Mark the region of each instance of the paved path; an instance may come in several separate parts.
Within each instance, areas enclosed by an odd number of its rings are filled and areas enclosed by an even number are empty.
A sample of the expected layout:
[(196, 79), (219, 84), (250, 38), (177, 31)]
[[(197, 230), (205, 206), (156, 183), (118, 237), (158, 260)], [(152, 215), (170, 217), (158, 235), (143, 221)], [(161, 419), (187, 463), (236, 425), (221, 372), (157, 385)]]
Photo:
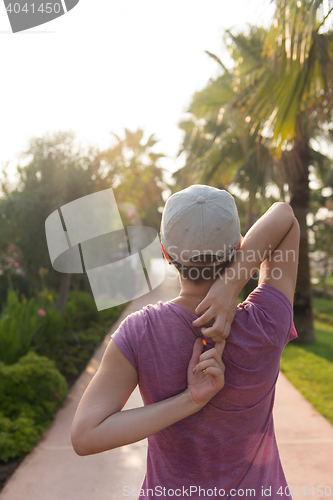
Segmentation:
[[(168, 277), (162, 285), (149, 294), (132, 302), (107, 335), (65, 400), (54, 421), (34, 449), (23, 461), (0, 493), (1, 500), (109, 500), (125, 498), (123, 488), (128, 487), (132, 494), (131, 498), (136, 498), (134, 490), (140, 488), (145, 469), (146, 451), (146, 440), (138, 443), (92, 456), (82, 457), (77, 456), (71, 447), (70, 436), (71, 424), (77, 407), (83, 393), (98, 367), (111, 335), (126, 315), (149, 303), (168, 300), (177, 295), (179, 289), (177, 280)], [(317, 486), (331, 486), (331, 495), (327, 488), (322, 498), (333, 498), (333, 427), (304, 398), (280, 372), (277, 385), (274, 413), (276, 435), (282, 463), (294, 499), (313, 498), (317, 495)], [(142, 405), (139, 393), (135, 390), (125, 408)], [(310, 494), (313, 485), (315, 495)], [(272, 495), (273, 500), (281, 497)], [(294, 492), (298, 485), (298, 495)]]

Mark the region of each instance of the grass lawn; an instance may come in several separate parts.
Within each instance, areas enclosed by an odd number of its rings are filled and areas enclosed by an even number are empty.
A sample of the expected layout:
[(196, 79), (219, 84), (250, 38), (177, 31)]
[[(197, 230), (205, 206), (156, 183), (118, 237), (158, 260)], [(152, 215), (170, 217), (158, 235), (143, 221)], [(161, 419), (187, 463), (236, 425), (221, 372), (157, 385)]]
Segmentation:
[[(291, 343), (287, 344), (282, 355), (281, 362), (281, 371), (290, 381), (319, 412), (333, 425), (333, 325), (325, 323), (319, 321), (315, 321), (315, 329), (317, 341), (313, 344), (305, 345), (299, 345)], [(326, 299), (315, 299), (314, 308), (328, 316), (333, 314), (333, 301)]]
[(314, 312), (322, 313), (326, 315), (331, 317), (333, 320), (333, 300), (330, 298), (326, 298), (322, 297), (318, 298), (319, 297), (313, 297), (313, 308)]

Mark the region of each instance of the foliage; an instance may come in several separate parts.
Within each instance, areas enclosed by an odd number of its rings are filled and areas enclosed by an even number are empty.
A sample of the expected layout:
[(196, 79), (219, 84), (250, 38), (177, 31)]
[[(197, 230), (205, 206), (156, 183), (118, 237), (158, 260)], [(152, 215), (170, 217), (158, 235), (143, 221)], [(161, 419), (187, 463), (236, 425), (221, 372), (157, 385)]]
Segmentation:
[(311, 212), (313, 216), (312, 221), (309, 227), (313, 233), (314, 239), (313, 243), (311, 244), (312, 260), (320, 264), (322, 268), (321, 279), (321, 285), (324, 292), (327, 292), (326, 280), (329, 270), (329, 268), (333, 261), (332, 238), (333, 240), (333, 214), (332, 187), (326, 185), (325, 188), (320, 188), (312, 191), (311, 196)]
[(167, 186), (163, 178), (163, 169), (158, 166), (158, 161), (165, 155), (151, 151), (157, 143), (153, 133), (146, 141), (143, 140), (144, 134), (143, 130), (139, 128), (135, 133), (125, 128), (125, 139), (121, 138), (115, 134), (116, 143), (108, 149), (99, 153), (98, 158), (107, 173), (107, 178), (109, 182), (109, 187), (113, 187), (118, 205), (122, 212), (124, 225), (131, 225), (132, 212), (137, 213), (143, 224), (159, 230), (161, 215), (158, 208), (163, 207), (164, 203), (162, 196), (162, 192)]
[[(174, 175), (176, 180), (188, 180), (188, 175), (193, 181), (210, 182), (214, 185), (229, 185), (231, 181), (236, 181), (243, 189), (242, 172), (250, 171), (252, 175), (245, 174), (250, 181), (247, 187), (248, 192), (264, 196), (263, 190), (269, 181), (276, 182), (282, 195), (282, 187), (287, 181), (300, 158), (295, 158), (295, 152), (289, 155), (287, 149), (282, 156), (278, 151), (290, 136), (290, 129), (294, 133), (296, 125), (295, 110), (301, 113), (297, 131), (307, 139), (324, 133), (327, 141), (331, 141), (331, 133), (318, 128), (319, 123), (326, 123), (330, 121), (328, 96), (330, 92), (329, 87), (318, 87), (310, 109), (305, 117), (305, 107), (310, 105), (308, 101), (310, 89), (313, 91), (316, 75), (309, 67), (307, 78), (312, 79), (305, 88), (300, 101), (296, 105), (296, 97), (292, 92), (290, 71), (305, 71), (303, 66), (296, 59), (279, 67), (278, 61), (286, 57), (284, 50), (280, 50), (278, 39), (281, 34), (276, 23), (268, 31), (262, 28), (249, 27), (247, 34), (227, 31), (224, 40), (233, 61), (233, 69), (227, 70), (224, 65), (222, 75), (215, 80), (211, 80), (205, 88), (194, 95), (188, 111), (191, 115), (190, 119), (179, 124), (185, 134), (181, 151), (186, 153), (186, 166)], [(326, 157), (309, 147), (309, 154), (322, 177), (331, 170), (331, 164)], [(333, 60), (313, 49), (310, 61), (303, 55), (307, 60), (306, 64), (316, 66), (318, 61), (326, 60), (321, 75), (325, 70), (327, 81), (333, 66)], [(276, 86), (282, 86), (283, 90), (275, 91)], [(219, 61), (217, 57), (209, 53), (214, 59)], [(330, 38), (327, 32), (325, 40)], [(293, 105), (288, 99), (294, 99)], [(320, 110), (324, 106), (325, 114)], [(299, 92), (297, 81), (295, 86)]]
[(65, 319), (69, 328), (76, 331), (88, 328), (92, 323), (98, 321), (98, 312), (93, 296), (85, 292), (70, 290), (69, 295), (66, 307), (64, 314)]
[[(293, 140), (295, 136), (296, 123), (301, 115), (304, 122), (303, 135), (309, 138), (314, 135), (314, 128), (321, 123), (331, 121), (332, 106), (333, 46), (333, 40), (332, 31), (327, 29), (329, 15), (325, 15), (323, 9), (325, 1), (321, 0), (304, 0), (300, 2), (293, 0), (276, 0), (276, 10), (273, 23), (264, 42), (263, 50), (264, 62), (251, 74), (252, 84), (248, 94), (249, 85), (242, 78), (244, 95), (248, 97), (247, 104), (249, 111), (257, 122), (269, 124), (269, 131), (277, 142), (282, 145), (284, 141)], [(331, 9), (331, 1), (327, 8)]]
[(30, 451), (37, 442), (44, 431), (50, 424), (56, 412), (67, 393), (67, 384), (64, 378), (55, 367), (54, 362), (33, 352), (29, 352), (16, 363), (8, 366), (0, 361), (0, 398), (1, 402), (0, 423), (1, 428), (0, 439), (0, 459), (7, 462), (9, 458), (21, 457)]
[(57, 292), (53, 289), (48, 287), (44, 287), (43, 289), (39, 291), (37, 295), (37, 299), (38, 307), (45, 310), (49, 307), (50, 304), (55, 303), (57, 296)]
[(68, 304), (64, 316), (60, 315), (54, 308), (52, 303), (46, 309), (46, 315), (40, 320), (40, 327), (33, 339), (32, 348), (40, 355), (47, 356), (55, 362), (57, 368), (65, 377), (70, 386), (84, 368), (93, 352), (103, 339), (109, 329), (127, 304), (123, 304), (103, 311), (97, 311), (96, 306), (90, 294), (83, 292), (70, 291)]
[(97, 312), (93, 299), (88, 293), (71, 291), (66, 314), (63, 316), (56, 311), (54, 306), (55, 292), (45, 288), (37, 297), (37, 307), (42, 307), (46, 315), (38, 316), (38, 326), (31, 340), (31, 351), (14, 363), (8, 366), (0, 361), (0, 398), (1, 402), (0, 417), (0, 459), (6, 462), (12, 457), (23, 457), (34, 447), (49, 424), (67, 393), (68, 388), (82, 371), (88, 360), (107, 332), (127, 304), (122, 305), (106, 310)]
[(181, 185), (192, 179), (196, 182), (209, 182), (217, 187), (226, 187), (237, 181), (238, 187), (248, 190), (248, 228), (252, 225), (258, 215), (260, 202), (266, 195), (267, 187), (273, 183), (279, 196), (283, 197), (285, 186), (288, 186), (289, 201), (300, 224), (301, 238), (298, 279), (295, 296), (295, 320), (300, 338), (309, 342), (314, 342), (308, 250), (307, 226), (306, 222), (310, 199), (309, 170), (312, 165), (324, 181), (332, 177), (332, 161), (314, 148), (313, 140), (322, 138), (331, 143), (333, 135), (331, 125), (333, 109), (333, 31), (328, 23), (332, 10), (330, 1), (318, 0), (275, 0), (276, 9), (273, 22), (269, 29), (250, 26), (241, 33), (235, 29), (227, 30), (224, 39), (224, 44), (232, 58), (232, 68), (227, 69), (216, 55), (208, 53), (220, 66), (222, 74), (194, 96), (189, 111), (192, 117), (180, 126), (185, 132), (182, 152), (186, 153), (186, 166), (173, 176)]
[[(232, 52), (232, 56), (235, 67), (235, 71), (227, 70), (218, 59), (224, 73), (215, 80), (211, 80), (203, 90), (195, 93), (188, 111), (191, 115), (189, 119), (180, 123), (180, 127), (185, 133), (181, 152), (186, 154), (186, 164), (182, 169), (174, 174), (176, 184), (175, 189), (183, 188), (190, 182), (208, 183), (219, 188), (231, 189), (235, 186), (248, 193), (248, 200), (246, 230), (251, 226), (262, 212), (262, 203), (266, 196), (267, 187), (274, 184), (275, 190), (275, 197), (273, 201), (284, 196), (285, 176), (279, 165), (282, 160), (275, 160), (269, 151), (268, 146), (258, 139), (259, 130), (253, 128), (250, 116), (242, 116), (246, 111), (245, 105), (240, 109), (233, 105), (237, 97), (238, 87), (240, 82), (238, 66), (241, 62), (248, 67), (255, 57), (250, 58), (248, 53), (253, 53), (260, 59), (265, 30), (262, 28), (251, 28), (246, 38), (242, 35), (247, 52), (247, 57), (237, 49)], [(216, 61), (217, 57), (209, 53)]]
[(314, 307), (316, 311), (325, 315), (328, 317), (333, 321), (333, 299), (331, 298), (315, 298), (313, 299), (314, 303)]
[(31, 344), (31, 348), (37, 352), (52, 359), (55, 351), (59, 345), (66, 343), (66, 339), (69, 329), (68, 325), (63, 315), (56, 310), (53, 302), (46, 305), (45, 309), (42, 309), (46, 312), (44, 316), (39, 317), (38, 326), (35, 334), (33, 337)]
[[(21, 275), (16, 273), (11, 273), (10, 278), (12, 284), (12, 288), (17, 291), (18, 295), (21, 297), (25, 297), (29, 298), (29, 292), (27, 280)], [(4, 274), (0, 274), (0, 314), (7, 301), (8, 289), (9, 285), (8, 280), (8, 275)]]
[(38, 325), (38, 315), (36, 302), (34, 298), (30, 299), (29, 301), (25, 298), (20, 302), (15, 291), (9, 289), (7, 299), (7, 303), (3, 309), (0, 319), (0, 360), (7, 364), (15, 363), (19, 358), (27, 353), (30, 347), (32, 339), (37, 331)]
[(71, 132), (60, 132), (31, 139), (27, 150), (23, 152), (17, 170), (19, 181), (15, 189), (11, 189), (5, 178), (2, 182), (2, 188), (5, 195), (0, 200), (0, 219), (2, 223), (2, 230), (0, 246), (0, 254), (3, 255), (9, 243), (14, 244), (19, 253), (18, 262), (20, 268), (25, 272), (31, 295), (35, 295), (43, 283), (39, 271), (41, 267), (49, 271), (45, 279), (45, 285), (58, 288), (59, 274), (54, 271), (51, 265), (45, 234), (45, 220), (53, 211), (70, 202), (83, 196), (93, 193), (97, 190), (108, 187), (101, 174), (101, 165), (96, 159), (96, 153), (92, 150), (84, 151), (76, 144), (75, 135)]
[[(0, 398), (1, 402), (0, 419), (0, 459), (6, 462), (12, 457), (24, 457), (37, 443), (44, 431), (48, 427), (67, 392), (68, 388), (82, 371), (90, 357), (116, 319), (127, 304), (97, 313), (95, 304), (91, 296), (82, 292), (71, 291), (65, 318), (55, 310), (54, 303), (55, 293), (46, 288), (37, 298), (38, 307), (42, 307), (46, 314), (38, 317), (38, 326), (32, 338), (30, 349), (33, 349), (15, 363), (8, 366), (0, 362)], [(75, 326), (75, 331), (70, 328)]]
[(332, 169), (332, 162), (310, 146), (311, 139), (325, 136), (327, 143), (332, 141), (330, 126), (333, 109), (332, 89), (333, 61), (333, 32), (328, 24), (329, 15), (324, 15), (323, 0), (307, 0), (300, 2), (293, 0), (277, 0), (274, 21), (268, 31), (262, 31), (261, 41), (254, 48), (249, 41), (249, 36), (229, 30), (226, 39), (226, 43), (235, 63), (234, 73), (237, 77), (237, 85), (234, 89), (235, 93), (231, 108), (238, 113), (241, 119), (252, 124), (251, 133), (257, 136), (258, 141), (266, 143), (271, 153), (278, 163), (279, 169), (288, 184), (293, 207), (308, 207), (309, 188), (307, 179), (309, 165), (313, 164), (323, 179)]

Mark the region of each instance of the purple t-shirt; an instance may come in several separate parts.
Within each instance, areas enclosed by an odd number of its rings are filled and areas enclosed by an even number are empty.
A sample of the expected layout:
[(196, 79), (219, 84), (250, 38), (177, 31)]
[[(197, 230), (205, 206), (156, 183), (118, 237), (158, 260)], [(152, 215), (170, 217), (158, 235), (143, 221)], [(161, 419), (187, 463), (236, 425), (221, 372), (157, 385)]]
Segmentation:
[[(170, 426), (148, 438), (147, 469), (139, 498), (157, 499), (173, 497), (200, 500), (204, 497), (224, 499), (246, 497), (256, 498), (290, 499), (289, 491), (280, 460), (275, 437), (272, 411), (281, 355), (285, 345), (297, 335), (293, 325), (293, 312), (292, 305), (284, 294), (270, 285), (260, 284), (238, 308), (222, 356), (225, 367), (225, 385), (200, 411)], [(128, 316), (113, 335), (113, 339), (120, 350), (138, 372), (139, 386), (144, 405), (155, 403), (180, 393), (187, 388), (187, 370), (195, 340), (200, 334), (200, 329), (192, 326), (195, 314), (172, 302), (158, 302)], [(208, 350), (214, 346), (214, 342), (206, 338)]]

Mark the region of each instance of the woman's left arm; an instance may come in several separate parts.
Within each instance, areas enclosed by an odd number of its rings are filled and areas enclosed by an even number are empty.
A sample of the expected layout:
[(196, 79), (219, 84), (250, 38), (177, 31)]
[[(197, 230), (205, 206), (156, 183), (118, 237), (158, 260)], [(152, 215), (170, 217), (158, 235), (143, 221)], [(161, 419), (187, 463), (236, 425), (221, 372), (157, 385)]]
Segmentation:
[(201, 340), (197, 339), (194, 345), (192, 355), (188, 369), (188, 386), (185, 391), (165, 400), (135, 409), (121, 411), (126, 402), (138, 383), (137, 371), (121, 352), (114, 341), (110, 340), (100, 366), (83, 395), (74, 417), (71, 429), (71, 439), (74, 450), (80, 456), (95, 454), (139, 441), (200, 410), (224, 385), (224, 366), (221, 358), (224, 347), (223, 343), (208, 351), (202, 353), (203, 346)]

